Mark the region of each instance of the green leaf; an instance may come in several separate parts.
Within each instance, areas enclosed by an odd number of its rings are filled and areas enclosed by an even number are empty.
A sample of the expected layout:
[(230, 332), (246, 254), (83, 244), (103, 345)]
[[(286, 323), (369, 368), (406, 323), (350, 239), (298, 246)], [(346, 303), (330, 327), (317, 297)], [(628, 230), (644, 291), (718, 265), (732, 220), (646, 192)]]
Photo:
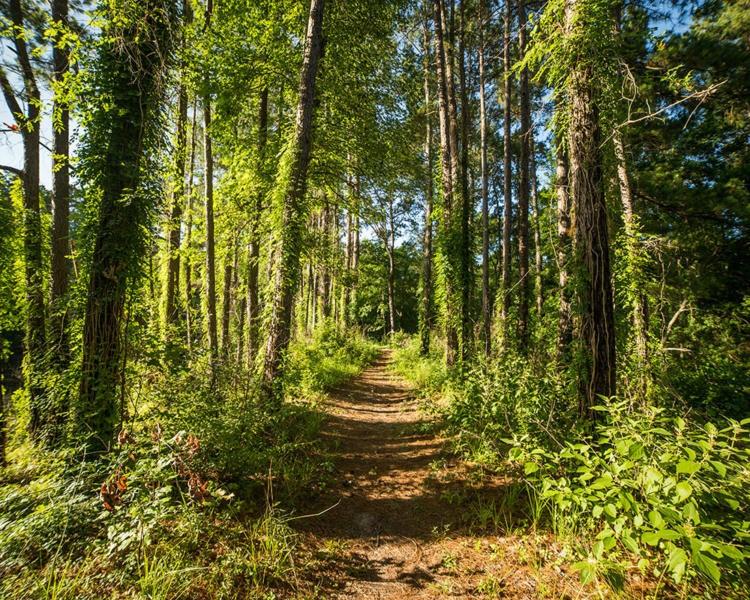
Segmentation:
[(680, 501), (686, 500), (692, 493), (693, 489), (691, 485), (686, 481), (681, 481), (675, 486), (675, 491)]
[(692, 475), (700, 469), (700, 464), (692, 461), (683, 460), (678, 463), (677, 468), (677, 474), (685, 474)]
[(625, 547), (627, 549), (631, 552), (635, 554), (639, 554), (639, 548), (637, 543), (635, 539), (626, 533), (625, 535), (621, 536), (621, 541)]
[(648, 518), (650, 523), (657, 528), (662, 528), (665, 523), (663, 518), (660, 512), (656, 510), (651, 510), (648, 514)]
[(681, 548), (675, 547), (670, 554), (668, 559), (667, 566), (670, 571), (673, 578), (676, 583), (679, 583), (684, 575), (686, 569), (688, 558), (686, 552)]
[(604, 513), (608, 516), (612, 518), (616, 518), (617, 514), (617, 512), (616, 508), (613, 504), (609, 503), (604, 508)]
[(722, 478), (726, 476), (727, 471), (727, 467), (722, 463), (715, 461), (711, 460), (710, 463), (714, 469)]
[(594, 580), (596, 572), (595, 565), (594, 563), (587, 561), (581, 561), (572, 565), (572, 569), (579, 572), (580, 582), (585, 585), (589, 583)]
[(641, 442), (637, 442), (631, 446), (628, 452), (629, 459), (637, 460), (643, 458), (645, 451), (644, 446)]
[(697, 569), (707, 576), (716, 584), (718, 585), (720, 581), (720, 577), (721, 573), (717, 564), (713, 559), (701, 552), (693, 551), (692, 556), (692, 560)]
[(526, 475), (529, 475), (534, 473), (538, 471), (540, 467), (539, 466), (539, 465), (533, 462), (528, 462), (524, 464), (524, 470)]
[(646, 532), (641, 535), (642, 542), (651, 546), (657, 546), (659, 542), (660, 538), (659, 532)]

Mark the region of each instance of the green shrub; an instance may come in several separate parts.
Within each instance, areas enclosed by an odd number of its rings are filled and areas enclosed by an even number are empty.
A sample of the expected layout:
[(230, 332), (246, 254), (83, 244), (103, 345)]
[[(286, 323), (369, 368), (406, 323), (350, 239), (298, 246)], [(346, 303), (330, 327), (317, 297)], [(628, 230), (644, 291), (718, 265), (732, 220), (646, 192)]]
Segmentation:
[(525, 435), (512, 439), (511, 460), (522, 466), (532, 499), (538, 505), (538, 516), (548, 519), (555, 529), (592, 535), (595, 540), (588, 559), (576, 565), (584, 581), (594, 578), (598, 569), (625, 555), (634, 555), (642, 568), (652, 567), (656, 577), (666, 572), (677, 583), (695, 572), (714, 584), (719, 584), (723, 575), (733, 574), (735, 583), (747, 576), (747, 560), (750, 555), (750, 474), (748, 467), (750, 452), (749, 418), (741, 422), (728, 420), (719, 427), (711, 423), (700, 426), (670, 415), (663, 409), (646, 406), (632, 411), (625, 402), (612, 402), (596, 407), (600, 418), (593, 434), (572, 442), (569, 435), (554, 452), (529, 442)]

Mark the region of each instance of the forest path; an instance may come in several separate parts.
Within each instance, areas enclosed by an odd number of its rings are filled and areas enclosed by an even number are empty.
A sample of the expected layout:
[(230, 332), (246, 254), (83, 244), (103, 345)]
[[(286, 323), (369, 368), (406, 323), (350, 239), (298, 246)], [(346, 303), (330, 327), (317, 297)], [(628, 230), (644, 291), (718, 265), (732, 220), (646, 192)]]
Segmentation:
[(334, 483), (309, 507), (311, 514), (330, 508), (321, 515), (296, 521), (296, 528), (304, 533), (311, 556), (306, 578), (327, 598), (387, 598), (488, 597), (537, 598), (537, 577), (521, 564), (518, 538), (478, 535), (469, 527), (492, 519), (496, 529), (502, 517), (502, 502), (507, 482), (476, 474), (447, 452), (445, 441), (435, 435), (406, 382), (388, 370), (390, 351), (384, 350), (375, 362), (357, 377), (331, 392), (326, 407), (329, 416), (322, 432), (335, 461)]

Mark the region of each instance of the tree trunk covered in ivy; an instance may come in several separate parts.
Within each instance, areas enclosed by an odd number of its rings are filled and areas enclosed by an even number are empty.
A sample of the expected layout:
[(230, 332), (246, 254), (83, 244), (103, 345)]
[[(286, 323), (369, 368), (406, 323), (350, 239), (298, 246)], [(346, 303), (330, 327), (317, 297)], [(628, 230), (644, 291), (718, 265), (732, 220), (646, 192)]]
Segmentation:
[(451, 95), (452, 86), (452, 73), (450, 67), (451, 56), (445, 47), (446, 30), (444, 9), (442, 0), (434, 0), (436, 55), (441, 151), (441, 178), (443, 202), (441, 218), (441, 251), (444, 263), (445, 309), (444, 317), (446, 336), (446, 363), (450, 366), (454, 365), (459, 357), (460, 290), (460, 257), (459, 238), (456, 234), (456, 213), (456, 187), (459, 183), (458, 154), (456, 138), (455, 97)]
[(139, 264), (150, 246), (142, 234), (150, 222), (156, 201), (141, 184), (151, 174), (145, 158), (153, 149), (161, 106), (165, 72), (168, 66), (170, 33), (173, 22), (172, 7), (159, 0), (138, 3), (132, 0), (106, 13), (108, 19), (97, 65), (97, 89), (101, 92), (85, 142), (84, 174), (100, 191), (95, 243), (91, 261), (84, 328), (78, 430), (89, 442), (89, 448), (95, 452), (108, 449), (120, 416), (118, 409), (118, 391), (122, 376), (123, 350), (122, 324), (127, 294), (140, 271)]
[(280, 230), (278, 234), (275, 273), (271, 301), (272, 305), (263, 371), (263, 385), (265, 396), (269, 399), (281, 400), (283, 363), (290, 340), (292, 312), (299, 276), (302, 230), (306, 221), (305, 198), (307, 183), (307, 173), (312, 147), (312, 131), (316, 77), (322, 52), (323, 40), (323, 16), (324, 0), (311, 0), (300, 79), (299, 95), (294, 134), (281, 159), (276, 192), (276, 199)]
[[(604, 193), (602, 166), (601, 134), (594, 78), (594, 69), (590, 62), (591, 58), (576, 55), (570, 76), (568, 93), (569, 99), (570, 187), (572, 202), (574, 241), (574, 288), (576, 295), (576, 338), (580, 345), (579, 382), (580, 396), (579, 415), (593, 420), (597, 414), (591, 409), (599, 400), (599, 396), (609, 397), (615, 395), (616, 381), (614, 317), (607, 214)], [(584, 22), (577, 13), (580, 8), (580, 0), (569, 0), (566, 9), (567, 28), (571, 33)]]

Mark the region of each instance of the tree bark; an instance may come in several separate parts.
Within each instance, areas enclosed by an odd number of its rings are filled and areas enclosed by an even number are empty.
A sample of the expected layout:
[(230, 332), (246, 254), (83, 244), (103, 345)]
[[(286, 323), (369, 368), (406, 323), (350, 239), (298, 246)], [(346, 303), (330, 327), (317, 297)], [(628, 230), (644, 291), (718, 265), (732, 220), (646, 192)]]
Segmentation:
[(512, 79), (510, 52), (512, 13), (512, 0), (505, 0), (504, 42), (503, 47), (504, 102), (503, 113), (504, 156), (503, 167), (504, 199), (502, 234), (502, 299), (501, 314), (502, 340), (503, 348), (507, 347), (509, 335), (509, 315), (511, 304), (511, 251), (512, 207), (512, 150), (511, 127)]
[(542, 271), (543, 267), (543, 258), (541, 234), (541, 219), (539, 203), (536, 169), (536, 151), (533, 132), (532, 130), (529, 137), (530, 143), (530, 171), (531, 201), (534, 223), (535, 275), (535, 294), (537, 318), (540, 325), (543, 313), (543, 304), (544, 300)]
[(557, 148), (556, 186), (558, 225), (558, 238), (557, 259), (559, 274), (559, 310), (557, 344), (557, 350), (558, 362), (561, 367), (568, 364), (570, 356), (570, 345), (572, 337), (571, 302), (568, 278), (568, 265), (570, 258), (570, 247), (571, 243), (570, 220), (569, 169), (567, 148), (565, 142), (560, 142)]
[[(590, 57), (578, 57), (571, 72), (568, 92), (570, 101), (569, 135), (570, 141), (570, 185), (573, 204), (573, 223), (576, 270), (576, 283), (577, 303), (580, 313), (576, 322), (576, 336), (582, 346), (579, 379), (580, 399), (579, 414), (590, 420), (596, 420), (596, 412), (591, 409), (599, 400), (599, 396), (615, 396), (616, 381), (614, 316), (607, 217), (602, 176), (602, 158), (599, 114), (593, 80), (593, 66), (586, 62)], [(581, 5), (579, 0), (567, 0), (566, 19), (569, 31), (580, 26), (582, 21), (577, 13)]]
[(461, 220), (460, 254), (461, 300), (461, 357), (464, 362), (468, 361), (472, 348), (473, 337), (472, 333), (471, 300), (473, 261), (471, 245), (471, 222), (473, 214), (473, 203), (469, 191), (469, 146), (470, 106), (468, 88), (466, 80), (465, 47), (465, 35), (466, 25), (465, 4), (462, 0), (459, 7), (460, 17), (459, 45), (458, 52), (459, 84), (461, 107), (460, 140)]
[(222, 299), (221, 341), (221, 357), (224, 362), (228, 359), (230, 344), (230, 322), (232, 310), (233, 265), (231, 256), (234, 252), (234, 248), (225, 256), (224, 263), (224, 273)]
[[(62, 90), (57, 89), (55, 95), (53, 110), (55, 115), (53, 131), (53, 219), (51, 264), (52, 276), (51, 296), (53, 301), (50, 322), (51, 336), (56, 346), (54, 354), (62, 364), (67, 364), (69, 357), (69, 345), (67, 333), (67, 305), (65, 301), (68, 291), (71, 270), (69, 228), (70, 179), (69, 168), (69, 109), (67, 103), (58, 96)], [(69, 69), (69, 49), (57, 39), (53, 48), (53, 61), (54, 81), (56, 86), (62, 87)], [(65, 29), (68, 24), (68, 0), (52, 0), (52, 20)]]
[(209, 350), (213, 361), (218, 355), (217, 313), (216, 304), (215, 255), (214, 211), (213, 184), (213, 160), (212, 143), (210, 131), (211, 127), (211, 100), (207, 95), (204, 99), (204, 111), (205, 193), (206, 249), (206, 283)]
[[(253, 213), (251, 217), (251, 236), (248, 252), (248, 300), (247, 304), (248, 336), (248, 367), (255, 361), (258, 351), (258, 341), (261, 315), (259, 285), (259, 267), (261, 239), (260, 240), (264, 196), (266, 195), (264, 186), (256, 195)], [(264, 88), (261, 92), (259, 103), (258, 124), (258, 168), (262, 181), (265, 181), (265, 157), (268, 129), (268, 88)]]
[(388, 209), (388, 213), (386, 217), (387, 227), (385, 234), (385, 243), (388, 260), (387, 292), (388, 298), (389, 320), (389, 335), (394, 336), (396, 329), (395, 288), (395, 228), (394, 205), (392, 195), (389, 199)]
[(188, 351), (192, 350), (193, 336), (193, 321), (194, 299), (195, 295), (193, 289), (192, 239), (193, 207), (193, 184), (196, 148), (197, 104), (197, 98), (193, 104), (193, 111), (191, 131), (191, 147), (189, 163), (188, 181), (186, 195), (187, 199), (186, 214), (187, 212), (185, 238), (184, 242), (185, 252), (184, 268), (185, 274), (185, 309), (186, 339)]
[[(118, 408), (118, 383), (122, 383), (123, 345), (121, 326), (130, 282), (138, 276), (140, 263), (149, 247), (148, 241), (138, 237), (148, 225), (151, 199), (140, 189), (147, 132), (159, 110), (162, 78), (168, 67), (161, 59), (169, 54), (170, 15), (155, 10), (154, 2), (148, 2), (140, 8), (146, 14), (155, 14), (151, 35), (137, 38), (132, 25), (111, 24), (114, 39), (102, 48), (102, 59), (109, 67), (105, 90), (115, 103), (112, 110), (106, 110), (100, 117), (111, 122), (87, 133), (94, 137), (88, 141), (104, 158), (94, 162), (101, 188), (96, 238), (92, 255), (84, 326), (78, 428), (95, 452), (108, 449), (121, 414)], [(140, 68), (134, 74), (132, 64), (137, 64)], [(124, 49), (119, 40), (129, 40)], [(110, 32), (105, 31), (104, 39), (109, 39)]]
[(484, 26), (486, 17), (484, 0), (480, 0), (478, 23), (479, 43), (478, 59), (479, 69), (479, 101), (481, 193), (482, 229), (482, 328), (484, 340), (484, 351), (486, 356), (490, 356), (492, 343), (491, 328), (490, 273), (489, 254), (489, 217), (488, 194), (487, 149), (487, 129), (485, 99), (485, 67)]
[[(518, 332), (519, 348), (523, 354), (528, 350), (529, 338), (529, 239), (529, 166), (531, 125), (531, 112), (529, 92), (529, 80), (528, 71), (525, 67), (520, 74), (520, 109), (521, 131), (519, 163), (518, 229), (519, 274), (518, 293), (519, 297), (518, 312)], [(519, 42), (519, 52), (522, 60), (526, 52), (527, 36), (527, 24), (525, 0), (518, 0)]]
[(312, 126), (314, 109), (316, 77), (323, 46), (323, 16), (324, 0), (311, 0), (300, 80), (299, 95), (294, 136), (291, 146), (287, 149), (288, 155), (281, 158), (290, 162), (288, 172), (281, 171), (283, 177), (278, 183), (282, 185), (281, 230), (278, 234), (279, 240), (272, 306), (263, 372), (263, 385), (265, 397), (281, 402), (283, 362), (290, 341), (292, 312), (299, 276), (300, 240), (305, 221), (304, 199), (306, 191), (307, 173), (312, 147)]
[(454, 366), (459, 356), (459, 331), (457, 321), (460, 321), (460, 296), (457, 289), (457, 280), (460, 275), (460, 250), (455, 229), (455, 186), (458, 182), (458, 168), (456, 135), (455, 98), (450, 92), (452, 88), (452, 76), (450, 68), (451, 55), (445, 51), (445, 16), (442, 0), (433, 0), (435, 20), (436, 62), (437, 69), (441, 150), (441, 176), (443, 203), (441, 226), (442, 234), (439, 238), (442, 244), (442, 251), (445, 261), (445, 298), (446, 362), (447, 366)]
[(41, 99), (25, 38), (19, 34), (25, 30), (24, 18), (20, 0), (9, 0), (10, 21), (20, 33), (13, 38), (14, 49), (20, 70), (27, 106), (25, 112), (17, 99), (4, 69), (0, 68), (0, 86), (9, 109), (21, 133), (24, 152), (24, 165), (22, 173), (23, 193), (23, 235), (26, 293), (26, 324), (25, 351), (27, 366), (25, 373), (25, 385), (29, 394), (30, 412), (29, 429), (34, 436), (38, 435), (44, 423), (45, 416), (41, 405), (43, 392), (41, 381), (42, 376), (40, 364), (46, 350), (46, 311), (44, 295), (44, 275), (42, 253), (42, 238), (39, 196), (40, 178), (39, 151), (40, 134), (39, 129)]
[(618, 181), (623, 210), (624, 231), (626, 238), (626, 253), (631, 279), (629, 283), (631, 287), (632, 317), (637, 377), (637, 392), (642, 398), (646, 393), (649, 379), (648, 370), (648, 328), (646, 302), (647, 298), (643, 291), (642, 268), (642, 250), (638, 239), (639, 229), (638, 221), (634, 209), (634, 202), (628, 169), (624, 143), (621, 132), (615, 128), (613, 135), (614, 152), (617, 168)]
[(423, 26), (423, 49), (424, 57), (423, 62), (425, 122), (425, 140), (424, 144), (425, 164), (425, 188), (422, 260), (422, 277), (420, 313), (419, 317), (420, 345), (421, 354), (426, 357), (429, 353), (431, 328), (432, 322), (432, 218), (433, 192), (433, 164), (432, 141), (431, 100), (429, 74), (430, 70), (430, 44), (428, 23), (426, 14)]
[[(180, 244), (182, 219), (185, 200), (185, 186), (187, 131), (187, 122), (188, 100), (185, 79), (185, 65), (182, 65), (181, 79), (178, 91), (178, 109), (173, 177), (172, 202), (168, 223), (168, 256), (167, 275), (165, 295), (165, 331), (177, 322), (179, 315), (177, 304), (177, 298), (179, 293), (180, 271)], [(188, 25), (189, 2), (183, 0), (184, 28)], [(185, 34), (183, 30), (182, 39), (182, 44), (185, 45)]]

